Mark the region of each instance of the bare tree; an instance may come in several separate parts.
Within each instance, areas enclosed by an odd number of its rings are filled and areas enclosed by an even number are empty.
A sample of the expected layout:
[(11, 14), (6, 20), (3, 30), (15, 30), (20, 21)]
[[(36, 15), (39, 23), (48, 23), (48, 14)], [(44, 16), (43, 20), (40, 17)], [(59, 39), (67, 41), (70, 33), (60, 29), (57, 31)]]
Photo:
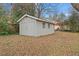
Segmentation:
[(35, 16), (39, 18), (42, 18), (40, 17), (44, 15), (43, 14), (47, 13), (49, 15), (53, 14), (57, 14), (57, 8), (59, 4), (55, 4), (43, 3), (35, 3)]
[(35, 3), (35, 16), (39, 18), (41, 18), (42, 13), (46, 10), (45, 9), (44, 4), (40, 3)]
[(71, 3), (71, 4), (75, 9), (79, 11), (79, 3)]
[(16, 4), (12, 4), (12, 15), (14, 20), (16, 21), (26, 13), (30, 15), (34, 15), (34, 11), (35, 13), (34, 8), (34, 3), (26, 3), (28, 4), (22, 3), (14, 3)]

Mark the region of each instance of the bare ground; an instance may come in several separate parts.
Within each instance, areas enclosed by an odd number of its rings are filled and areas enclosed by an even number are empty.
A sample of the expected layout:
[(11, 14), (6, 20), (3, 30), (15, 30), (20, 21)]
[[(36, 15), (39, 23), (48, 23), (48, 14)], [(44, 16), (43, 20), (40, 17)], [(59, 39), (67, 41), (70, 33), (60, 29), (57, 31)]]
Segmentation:
[(40, 55), (38, 56), (47, 56), (45, 55), (50, 56), (55, 56), (53, 55), (58, 56), (62, 56), (60, 55), (65, 56), (74, 56), (72, 55), (78, 56), (79, 54), (79, 33), (75, 33), (63, 32), (57, 32), (55, 33), (50, 35), (39, 37), (31, 37), (27, 36), (13, 35), (4, 36), (0, 36), (0, 55), (5, 56), (22, 56), (26, 55), (30, 56), (28, 55), (32, 56), (36, 55), (36, 56)]

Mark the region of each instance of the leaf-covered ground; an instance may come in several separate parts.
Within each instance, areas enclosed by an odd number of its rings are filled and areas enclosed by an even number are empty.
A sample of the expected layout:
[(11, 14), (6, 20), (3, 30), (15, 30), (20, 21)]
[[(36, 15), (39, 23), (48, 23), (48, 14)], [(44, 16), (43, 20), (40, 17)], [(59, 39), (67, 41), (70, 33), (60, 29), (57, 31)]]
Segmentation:
[(0, 36), (0, 55), (7, 56), (7, 55), (10, 56), (15, 56), (13, 55), (18, 56), (18, 55), (21, 56), (27, 55), (26, 56), (28, 55), (35, 56), (33, 55), (38, 56), (39, 55), (44, 56), (48, 56), (46, 55), (51, 56), (57, 55), (55, 56), (66, 55), (64, 56), (69, 55), (67, 56), (74, 55), (79, 55), (79, 33), (75, 33), (63, 32), (57, 32), (55, 33), (50, 35), (39, 37), (31, 37), (27, 36), (13, 35), (4, 36)]

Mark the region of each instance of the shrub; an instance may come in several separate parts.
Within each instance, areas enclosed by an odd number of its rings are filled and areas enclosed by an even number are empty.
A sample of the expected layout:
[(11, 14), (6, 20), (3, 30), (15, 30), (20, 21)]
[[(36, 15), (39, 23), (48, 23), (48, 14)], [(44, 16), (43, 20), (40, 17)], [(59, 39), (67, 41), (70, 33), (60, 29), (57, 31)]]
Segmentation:
[(10, 33), (6, 32), (0, 32), (0, 35), (8, 35)]

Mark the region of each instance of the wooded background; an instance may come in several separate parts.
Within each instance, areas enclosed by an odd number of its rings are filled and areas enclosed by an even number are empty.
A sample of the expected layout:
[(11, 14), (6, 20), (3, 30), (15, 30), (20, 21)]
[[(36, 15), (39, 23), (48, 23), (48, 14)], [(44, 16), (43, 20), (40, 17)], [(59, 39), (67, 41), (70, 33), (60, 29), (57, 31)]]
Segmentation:
[[(25, 3), (27, 4), (23, 3), (13, 3), (15, 4), (11, 4), (11, 9), (8, 11), (7, 12), (3, 6), (5, 4), (0, 4), (0, 34), (3, 35), (1, 34), (5, 35), (3, 34), (9, 34), (18, 33), (18, 25), (17, 20), (25, 14), (27, 13), (27, 14), (38, 17), (38, 18), (47, 19), (51, 20), (51, 21), (55, 20), (59, 20), (60, 21), (64, 24), (62, 30), (69, 30), (69, 31), (74, 32), (78, 32), (79, 30), (79, 15), (77, 11), (76, 11), (72, 8), (70, 12), (69, 12), (71, 15), (67, 17), (66, 17), (64, 13), (58, 14), (58, 9), (56, 8), (60, 5), (56, 4), (53, 4), (52, 7), (50, 3), (51, 8), (47, 8), (48, 6), (47, 7), (45, 3)], [(49, 17), (47, 18), (43, 15), (45, 11), (46, 12), (49, 14)], [(66, 28), (64, 29), (64, 26), (66, 26)]]

